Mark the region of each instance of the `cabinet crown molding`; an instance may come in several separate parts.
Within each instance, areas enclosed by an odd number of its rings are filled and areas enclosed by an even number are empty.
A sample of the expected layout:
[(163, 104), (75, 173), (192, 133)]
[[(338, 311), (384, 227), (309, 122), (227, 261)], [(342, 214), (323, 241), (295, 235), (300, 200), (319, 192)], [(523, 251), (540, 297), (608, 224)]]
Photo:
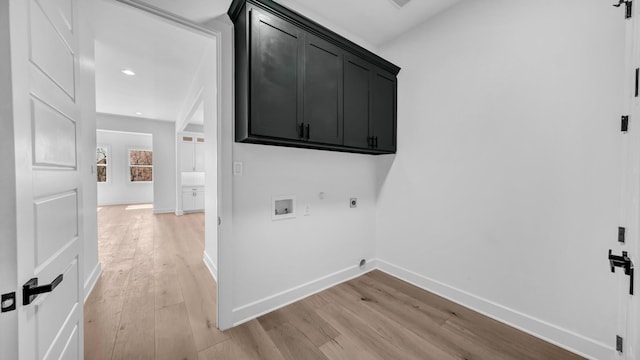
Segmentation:
[(279, 17), (339, 47), (362, 58), (395, 76), (399, 73), (400, 67), (390, 62), (323, 26), (294, 11), (287, 8), (270, 0), (233, 0), (227, 13), (231, 20), (235, 23), (243, 11), (243, 7), (247, 4), (250, 4)]

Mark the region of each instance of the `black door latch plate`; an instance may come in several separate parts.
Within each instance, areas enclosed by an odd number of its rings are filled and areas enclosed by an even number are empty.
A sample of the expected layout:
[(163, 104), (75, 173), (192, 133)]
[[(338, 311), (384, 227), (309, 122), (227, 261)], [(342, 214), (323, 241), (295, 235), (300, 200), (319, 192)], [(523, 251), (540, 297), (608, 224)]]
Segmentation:
[(16, 309), (16, 295), (15, 291), (10, 293), (2, 294), (1, 297), (0, 308), (0, 312), (3, 312), (1, 313), (12, 311)]

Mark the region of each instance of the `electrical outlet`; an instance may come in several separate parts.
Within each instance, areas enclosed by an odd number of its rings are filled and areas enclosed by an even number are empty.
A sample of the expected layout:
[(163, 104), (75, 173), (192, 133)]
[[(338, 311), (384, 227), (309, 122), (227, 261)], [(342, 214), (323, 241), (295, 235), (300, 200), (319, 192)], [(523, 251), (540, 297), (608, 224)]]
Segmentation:
[(350, 198), (350, 203), (349, 201), (350, 207), (351, 208), (356, 208), (358, 203), (358, 199), (356, 198)]

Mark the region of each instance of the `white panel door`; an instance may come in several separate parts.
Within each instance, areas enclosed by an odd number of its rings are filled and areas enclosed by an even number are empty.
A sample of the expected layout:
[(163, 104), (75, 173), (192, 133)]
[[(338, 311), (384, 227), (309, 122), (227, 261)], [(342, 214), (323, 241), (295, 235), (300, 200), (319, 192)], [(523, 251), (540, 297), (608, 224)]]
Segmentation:
[(18, 345), (19, 359), (79, 359), (83, 351), (83, 290), (81, 220), (82, 209), (79, 205), (82, 190), (78, 167), (78, 143), (81, 110), (77, 100), (79, 65), (78, 57), (79, 31), (77, 25), (78, 14), (78, 0), (9, 0), (10, 8), (12, 97), (15, 150), (17, 254), (17, 277), (20, 285), (37, 278), (38, 286), (51, 284), (49, 291), (33, 297), (25, 296), (21, 285), (17, 292), (19, 338)]

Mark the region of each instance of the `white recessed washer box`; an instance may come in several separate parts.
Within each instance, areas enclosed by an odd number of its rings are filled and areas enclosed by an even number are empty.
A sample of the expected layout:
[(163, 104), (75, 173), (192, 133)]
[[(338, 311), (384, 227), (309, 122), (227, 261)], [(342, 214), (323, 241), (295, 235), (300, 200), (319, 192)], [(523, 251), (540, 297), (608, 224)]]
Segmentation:
[(296, 208), (297, 208), (295, 195), (286, 195), (282, 196), (276, 196), (272, 197), (272, 206), (271, 210), (272, 220), (276, 220), (287, 219), (296, 217)]

